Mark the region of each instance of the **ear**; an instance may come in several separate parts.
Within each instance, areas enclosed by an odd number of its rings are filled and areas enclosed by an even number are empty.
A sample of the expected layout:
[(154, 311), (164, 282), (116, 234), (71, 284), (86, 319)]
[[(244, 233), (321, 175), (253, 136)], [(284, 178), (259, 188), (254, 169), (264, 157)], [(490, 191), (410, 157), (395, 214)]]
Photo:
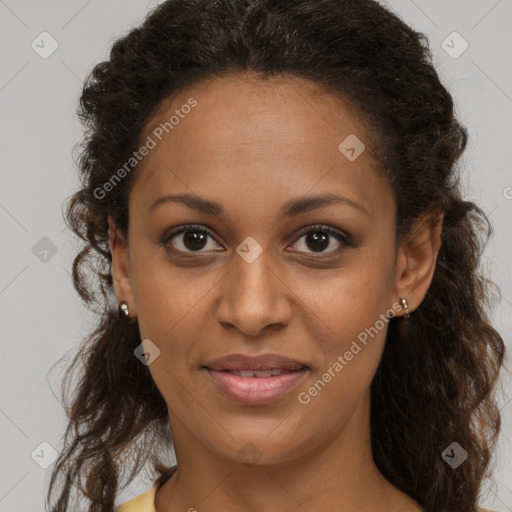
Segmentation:
[(115, 224), (112, 218), (109, 215), (108, 220), (109, 228), (108, 232), (109, 236), (109, 244), (112, 257), (112, 264), (113, 284), (117, 302), (126, 301), (128, 305), (130, 313), (132, 317), (136, 314), (135, 310), (130, 273), (128, 245), (127, 241)]
[(441, 246), (441, 237), (443, 214), (438, 212), (437, 214), (419, 218), (414, 222), (409, 233), (399, 244), (397, 255), (395, 298), (395, 304), (402, 297), (408, 301), (409, 312), (412, 312), (419, 307), (425, 296), (432, 281), (436, 264), (438, 252)]

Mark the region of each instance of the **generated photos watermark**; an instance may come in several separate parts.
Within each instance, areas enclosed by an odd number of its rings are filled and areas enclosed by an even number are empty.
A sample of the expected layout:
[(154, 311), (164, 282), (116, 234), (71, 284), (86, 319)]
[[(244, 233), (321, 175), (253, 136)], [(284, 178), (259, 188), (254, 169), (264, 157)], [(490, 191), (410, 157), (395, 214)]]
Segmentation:
[(298, 396), (298, 400), (300, 404), (305, 405), (309, 404), (312, 398), (318, 395), (332, 379), (336, 377), (343, 369), (362, 349), (358, 342), (366, 347), (369, 337), (373, 339), (389, 322), (398, 312), (402, 311), (402, 306), (396, 301), (392, 307), (388, 309), (385, 313), (381, 314), (379, 319), (375, 322), (373, 326), (368, 327), (358, 334), (357, 340), (353, 340), (350, 347), (343, 355), (339, 355), (336, 360), (307, 391), (302, 391)]

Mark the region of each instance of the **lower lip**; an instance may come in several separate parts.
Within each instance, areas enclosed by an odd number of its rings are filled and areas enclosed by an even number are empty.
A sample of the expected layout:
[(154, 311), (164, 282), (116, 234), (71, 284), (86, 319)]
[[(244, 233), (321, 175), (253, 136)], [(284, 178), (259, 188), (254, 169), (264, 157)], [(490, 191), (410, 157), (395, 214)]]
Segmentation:
[(269, 403), (277, 400), (285, 395), (298, 386), (306, 374), (308, 370), (306, 367), (300, 370), (292, 371), (275, 376), (265, 377), (242, 377), (223, 371), (218, 371), (206, 368), (207, 372), (221, 393), (238, 403), (249, 405), (257, 405)]

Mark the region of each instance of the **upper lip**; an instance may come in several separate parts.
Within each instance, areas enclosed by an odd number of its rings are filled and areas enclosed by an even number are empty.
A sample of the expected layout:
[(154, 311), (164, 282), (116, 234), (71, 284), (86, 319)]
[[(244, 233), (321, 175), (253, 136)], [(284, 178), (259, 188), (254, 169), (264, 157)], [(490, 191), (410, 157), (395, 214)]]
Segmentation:
[(276, 369), (297, 370), (305, 367), (308, 368), (305, 364), (291, 358), (277, 354), (271, 353), (254, 356), (241, 354), (233, 354), (217, 358), (211, 361), (205, 366), (210, 369), (218, 371), (228, 370), (257, 371), (271, 370)]

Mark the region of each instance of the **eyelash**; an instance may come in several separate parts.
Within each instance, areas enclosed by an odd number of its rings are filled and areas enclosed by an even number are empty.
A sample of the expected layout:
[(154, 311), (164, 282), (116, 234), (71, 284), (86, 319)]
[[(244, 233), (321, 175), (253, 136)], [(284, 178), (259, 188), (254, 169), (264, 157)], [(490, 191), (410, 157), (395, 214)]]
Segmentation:
[[(346, 233), (342, 232), (323, 224), (318, 224), (308, 228), (308, 230), (300, 234), (296, 240), (298, 240), (306, 235), (313, 233), (321, 232), (333, 236), (343, 247), (329, 251), (316, 253), (312, 252), (306, 254), (329, 254), (335, 252), (340, 252), (345, 247), (357, 247), (352, 237)], [(169, 242), (175, 237), (183, 233), (191, 231), (203, 233), (210, 237), (216, 241), (214, 236), (206, 229), (199, 225), (193, 224), (189, 225), (185, 225), (164, 234), (159, 241), (159, 245), (175, 253), (182, 255), (200, 254), (205, 251), (184, 251), (170, 247), (168, 247)]]

